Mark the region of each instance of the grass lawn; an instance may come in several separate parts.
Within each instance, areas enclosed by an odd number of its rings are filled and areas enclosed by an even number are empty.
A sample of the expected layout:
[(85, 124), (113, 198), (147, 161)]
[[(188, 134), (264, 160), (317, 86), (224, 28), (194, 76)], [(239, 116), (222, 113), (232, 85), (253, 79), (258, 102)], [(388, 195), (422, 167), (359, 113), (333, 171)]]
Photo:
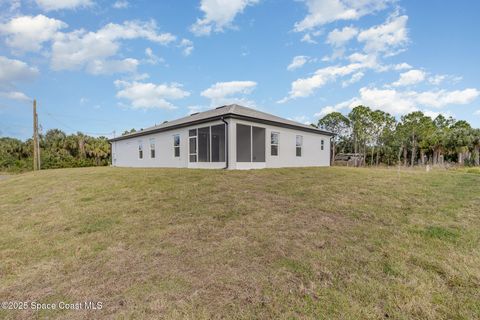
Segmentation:
[(152, 169), (92, 168), (52, 170), (10, 176), (0, 181), (0, 301), (33, 301), (44, 303), (102, 301), (103, 309), (95, 311), (22, 311), (0, 310), (0, 319), (43, 317), (70, 319), (96, 318), (133, 319), (143, 318), (190, 319), (226, 318), (251, 319), (333, 319), (480, 319), (480, 175), (474, 171), (435, 170), (431, 172), (389, 169), (357, 169), (336, 167), (243, 171)]

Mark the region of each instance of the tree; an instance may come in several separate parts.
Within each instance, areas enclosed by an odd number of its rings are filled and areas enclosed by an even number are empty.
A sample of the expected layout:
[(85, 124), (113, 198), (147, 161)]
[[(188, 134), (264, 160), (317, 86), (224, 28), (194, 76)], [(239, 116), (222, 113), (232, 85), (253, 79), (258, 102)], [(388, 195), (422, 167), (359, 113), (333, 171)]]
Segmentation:
[(468, 152), (469, 150), (469, 146), (473, 145), (474, 139), (473, 131), (471, 127), (467, 122), (462, 120), (456, 122), (450, 127), (448, 143), (452, 151), (456, 153), (457, 157), (457, 163), (463, 166), (465, 158), (469, 158)]
[(413, 166), (416, 161), (418, 141), (422, 130), (422, 126), (424, 122), (424, 117), (425, 117), (423, 113), (419, 111), (415, 111), (401, 117), (404, 128), (408, 133), (410, 137), (411, 157), (410, 165)]
[(350, 123), (349, 119), (342, 114), (338, 112), (332, 112), (318, 121), (318, 126), (335, 134), (336, 135), (332, 138), (331, 155), (332, 153), (331, 160), (332, 165), (335, 158), (336, 152), (336, 148), (337, 144), (343, 136), (347, 135), (349, 131), (350, 127)]
[(480, 129), (473, 129), (472, 132), (473, 155), (474, 161), (474, 165), (476, 166), (480, 166)]
[[(126, 135), (127, 134), (136, 132), (136, 129), (132, 128), (131, 130), (125, 130), (122, 134), (122, 135)], [(166, 122), (168, 122), (167, 120)]]
[(432, 164), (436, 165), (443, 162), (444, 154), (446, 150), (449, 131), (450, 126), (454, 121), (450, 116), (449, 120), (440, 114), (433, 121), (434, 128), (434, 132), (428, 137), (429, 143), (432, 153)]
[(431, 136), (435, 134), (436, 130), (434, 123), (430, 117), (425, 116), (420, 119), (420, 124), (418, 134), (418, 145), (420, 152), (420, 161), (422, 165), (425, 165), (425, 160), (426, 154), (431, 148), (430, 143), (431, 145)]
[(403, 152), (403, 164), (406, 168), (407, 164), (408, 146), (410, 136), (409, 132), (410, 133), (409, 129), (405, 123), (402, 122), (397, 124), (395, 131), (393, 143), (395, 147), (396, 147), (398, 151), (397, 156), (397, 162), (400, 166), (402, 155)]
[[(363, 157), (362, 161), (365, 165), (366, 153), (366, 149), (367, 143), (370, 139), (369, 132), (369, 127), (371, 123), (370, 118), (371, 109), (368, 107), (360, 105), (352, 109), (348, 116), (351, 124), (353, 138), (354, 148), (354, 153), (362, 153)], [(355, 166), (359, 165), (357, 163), (357, 158), (355, 157)], [(359, 151), (362, 150), (362, 152)]]
[(372, 150), (371, 155), (371, 165), (373, 165), (374, 159), (375, 149), (376, 151), (376, 158), (375, 162), (378, 167), (379, 161), (380, 152), (383, 147), (387, 137), (391, 137), (391, 131), (394, 130), (395, 118), (388, 113), (378, 110), (374, 111), (370, 112), (370, 126), (369, 135), (368, 135), (371, 139), (371, 146)]
[(98, 137), (100, 138), (89, 138), (86, 142), (85, 147), (87, 155), (94, 158), (95, 162), (96, 166), (101, 164), (103, 160), (108, 159), (108, 158), (110, 154), (110, 147), (107, 138), (103, 137)]

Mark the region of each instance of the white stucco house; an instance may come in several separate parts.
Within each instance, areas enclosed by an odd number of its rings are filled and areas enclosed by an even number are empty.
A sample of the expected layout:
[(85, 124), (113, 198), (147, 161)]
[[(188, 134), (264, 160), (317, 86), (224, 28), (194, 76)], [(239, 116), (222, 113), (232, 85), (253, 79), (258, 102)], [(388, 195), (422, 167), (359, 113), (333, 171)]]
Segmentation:
[(111, 139), (112, 165), (119, 167), (156, 167), (250, 169), (288, 167), (330, 166), (330, 140), (332, 133), (293, 121), (238, 105), (227, 105), (203, 112), (197, 113), (136, 132), (124, 135)]

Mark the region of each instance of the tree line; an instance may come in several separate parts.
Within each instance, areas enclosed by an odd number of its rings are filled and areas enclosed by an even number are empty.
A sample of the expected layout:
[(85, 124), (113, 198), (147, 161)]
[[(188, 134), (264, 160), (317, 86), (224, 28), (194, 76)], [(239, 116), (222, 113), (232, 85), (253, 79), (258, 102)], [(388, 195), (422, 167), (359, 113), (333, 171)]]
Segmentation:
[[(110, 145), (107, 137), (93, 137), (80, 132), (68, 135), (64, 132), (58, 129), (52, 129), (39, 136), (39, 141), (41, 153), (41, 165), (42, 169), (64, 168), (69, 167), (104, 166), (110, 164)], [(27, 171), (33, 169), (33, 139), (22, 141), (18, 139), (6, 137), (0, 138), (0, 171)]]
[[(357, 165), (399, 165), (410, 166), (417, 165), (454, 163), (471, 166), (480, 166), (480, 129), (474, 128), (466, 121), (449, 118), (439, 115), (434, 119), (417, 110), (401, 117), (399, 121), (389, 113), (364, 106), (357, 106), (346, 116), (338, 112), (329, 113), (319, 120), (317, 126), (335, 133), (332, 142), (332, 160), (338, 153), (352, 153), (358, 155)], [(80, 132), (68, 135), (59, 129), (52, 129), (39, 136), (41, 155), (42, 169), (109, 165), (110, 161), (110, 145), (106, 137), (91, 137)], [(26, 171), (33, 169), (33, 139), (23, 141), (14, 138), (4, 137), (0, 139), (0, 170), (9, 171)], [(134, 128), (122, 134), (135, 132)]]
[(332, 141), (332, 160), (339, 153), (353, 153), (358, 160), (356, 165), (400, 165), (409, 166), (430, 164), (435, 165), (450, 163), (455, 163), (459, 165), (480, 166), (480, 129), (472, 128), (468, 122), (463, 120), (458, 121), (452, 118), (439, 115), (434, 119), (419, 111), (412, 112), (401, 117), (399, 121), (390, 114), (380, 110), (374, 110), (365, 106), (357, 106), (346, 116), (338, 112), (329, 113), (320, 119), (317, 126), (336, 134)]

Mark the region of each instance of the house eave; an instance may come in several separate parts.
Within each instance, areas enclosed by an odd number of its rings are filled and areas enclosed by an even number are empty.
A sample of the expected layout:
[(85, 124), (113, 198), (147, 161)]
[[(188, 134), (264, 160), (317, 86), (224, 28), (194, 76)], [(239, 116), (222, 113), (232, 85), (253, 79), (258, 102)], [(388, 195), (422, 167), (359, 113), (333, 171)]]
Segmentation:
[(314, 128), (315, 127), (309, 128), (307, 127), (274, 121), (245, 116), (232, 113), (222, 115), (211, 117), (170, 126), (166, 127), (152, 128), (154, 129), (140, 131), (125, 135), (110, 139), (109, 138), (109, 142), (113, 142), (152, 134), (157, 133), (164, 132), (205, 123), (229, 118), (248, 121), (258, 123), (281, 127), (308, 132), (329, 136), (333, 136), (334, 134), (330, 132)]

